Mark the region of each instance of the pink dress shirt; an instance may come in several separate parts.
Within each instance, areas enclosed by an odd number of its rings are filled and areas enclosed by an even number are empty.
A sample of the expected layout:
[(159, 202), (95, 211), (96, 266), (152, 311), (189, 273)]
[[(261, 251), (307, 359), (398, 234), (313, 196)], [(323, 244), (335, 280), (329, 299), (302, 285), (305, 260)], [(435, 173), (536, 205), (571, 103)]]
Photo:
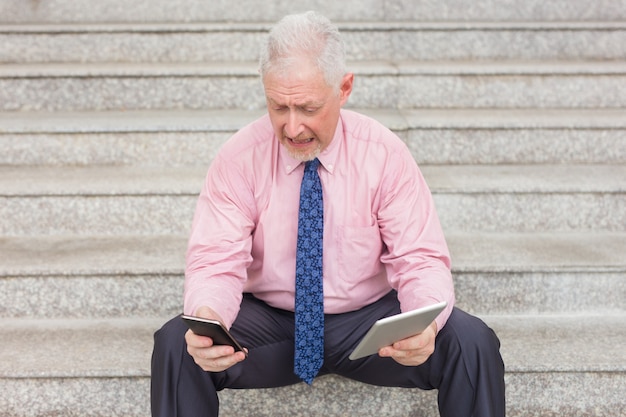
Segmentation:
[[(374, 119), (343, 109), (332, 143), (319, 156), (322, 166), (319, 171), (324, 195), (324, 308), (327, 315), (353, 311), (374, 302), (393, 289), (397, 290), (402, 312), (446, 300), (449, 306), (436, 320), (439, 330), (444, 326), (454, 303), (454, 292), (450, 269), (450, 257), (429, 189), (410, 152), (398, 137)], [(269, 117), (265, 115), (237, 132), (223, 147), (211, 165), (198, 200), (188, 247), (184, 297), (184, 312), (192, 315), (198, 307), (205, 305), (215, 310), (229, 328), (237, 316), (243, 292), (249, 292), (273, 307), (294, 311), (295, 260), (300, 183), (304, 173), (304, 164), (290, 156), (274, 135)]]

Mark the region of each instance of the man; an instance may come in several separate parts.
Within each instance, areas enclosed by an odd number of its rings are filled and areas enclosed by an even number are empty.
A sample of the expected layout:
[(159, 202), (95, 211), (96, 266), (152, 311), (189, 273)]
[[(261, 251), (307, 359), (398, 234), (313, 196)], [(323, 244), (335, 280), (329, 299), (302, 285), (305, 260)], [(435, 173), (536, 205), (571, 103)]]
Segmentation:
[[(197, 206), (188, 248), (184, 300), (184, 313), (222, 321), (250, 354), (235, 351), (231, 346), (214, 345), (212, 338), (194, 335), (177, 316), (156, 333), (152, 369), (152, 416), (217, 416), (219, 406), (217, 392), (224, 388), (278, 387), (304, 381), (311, 383), (314, 376), (333, 373), (375, 385), (438, 389), (441, 416), (504, 416), (504, 369), (496, 336), (482, 321), (455, 308), (449, 254), (428, 188), (409, 151), (399, 138), (374, 120), (342, 108), (351, 94), (354, 76), (346, 70), (342, 43), (337, 29), (324, 17), (311, 12), (284, 18), (274, 28), (262, 53), (260, 70), (266, 96), (268, 114), (239, 131), (225, 145), (210, 166)], [(444, 301), (449, 305), (424, 332), (381, 349), (377, 354), (353, 361), (347, 358), (376, 319)], [(316, 215), (308, 232), (304, 230), (304, 217)], [(319, 309), (320, 320), (311, 319)]]

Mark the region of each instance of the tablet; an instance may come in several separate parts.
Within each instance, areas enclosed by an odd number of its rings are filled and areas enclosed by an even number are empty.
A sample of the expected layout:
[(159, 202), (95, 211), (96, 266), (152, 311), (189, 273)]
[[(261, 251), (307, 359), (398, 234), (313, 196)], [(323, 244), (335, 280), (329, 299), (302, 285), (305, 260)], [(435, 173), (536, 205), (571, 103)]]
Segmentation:
[(350, 360), (358, 359), (369, 355), (376, 354), (380, 348), (391, 345), (395, 342), (420, 333), (426, 329), (441, 312), (447, 304), (445, 301), (433, 305), (388, 317), (379, 320), (374, 324), (349, 357)]

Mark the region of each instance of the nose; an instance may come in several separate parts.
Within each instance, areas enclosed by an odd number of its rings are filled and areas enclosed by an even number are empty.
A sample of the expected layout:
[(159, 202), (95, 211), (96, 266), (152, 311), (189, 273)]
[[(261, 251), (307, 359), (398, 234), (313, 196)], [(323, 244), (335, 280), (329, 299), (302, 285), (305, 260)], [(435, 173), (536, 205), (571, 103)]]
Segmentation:
[(304, 127), (299, 116), (298, 112), (295, 110), (289, 110), (285, 127), (285, 135), (290, 138), (296, 138), (304, 131)]

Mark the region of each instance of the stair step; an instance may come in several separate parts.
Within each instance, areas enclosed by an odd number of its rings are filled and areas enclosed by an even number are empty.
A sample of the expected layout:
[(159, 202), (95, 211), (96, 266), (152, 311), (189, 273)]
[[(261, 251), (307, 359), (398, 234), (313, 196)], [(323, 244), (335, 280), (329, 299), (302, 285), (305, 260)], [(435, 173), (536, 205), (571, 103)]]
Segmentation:
[[(626, 22), (584, 22), (337, 22), (345, 40), (348, 60), (437, 60), (500, 59), (598, 59), (622, 59), (626, 54)], [(174, 62), (255, 61), (270, 28), (270, 23), (153, 23), (8, 25), (0, 26), (0, 63), (69, 62)]]
[[(201, 165), (168, 168), (152, 166), (103, 166), (78, 167), (64, 166), (0, 166), (0, 195), (6, 197), (69, 196), (168, 196), (172, 195), (193, 196), (198, 195), (208, 167)], [(620, 164), (608, 165), (427, 165), (420, 167), (434, 194), (529, 194), (533, 193), (582, 194), (622, 194), (626, 192), (626, 166)]]
[(0, 237), (0, 285), (5, 291), (0, 296), (3, 300), (0, 310), (0, 317), (45, 317), (49, 318), (88, 317), (93, 316), (102, 318), (134, 316), (139, 317), (149, 317), (155, 315), (165, 317), (180, 313), (182, 308), (184, 264), (187, 236), (152, 235), (148, 236), (41, 236), (14, 238)]
[[(181, 311), (184, 262), (187, 238), (183, 235), (166, 236), (45, 236), (0, 238), (0, 317), (45, 317), (49, 318), (82, 317), (171, 316)], [(459, 306), (484, 314), (572, 313), (589, 312), (612, 314), (623, 310), (626, 291), (623, 278), (626, 271), (626, 260), (622, 255), (626, 247), (626, 233), (472, 233), (450, 232), (446, 234), (453, 261), (453, 272)]]
[[(127, 318), (114, 320), (92, 319), (74, 320), (0, 319), (0, 337), (5, 341), (0, 349), (0, 378), (4, 391), (0, 405), (7, 416), (45, 416), (68, 412), (96, 416), (118, 415), (145, 416), (149, 415), (149, 371), (153, 332), (164, 320), (154, 318)], [(521, 416), (533, 411), (542, 415), (621, 415), (626, 409), (622, 396), (626, 385), (626, 351), (622, 348), (626, 338), (626, 321), (623, 313), (607, 316), (483, 316), (484, 320), (497, 331), (502, 343), (501, 351), (507, 368), (507, 415)], [(310, 388), (302, 384), (276, 389), (223, 391), (220, 395), (222, 402), (222, 414), (229, 416), (265, 415), (270, 416), (317, 415), (339, 416), (359, 410), (363, 414), (399, 416), (417, 412), (426, 416), (437, 416), (435, 394), (397, 388), (370, 387), (335, 376), (320, 377)], [(600, 383), (603, 388), (588, 396), (590, 385)], [(46, 343), (32, 344), (32, 340), (46, 340)], [(298, 409), (296, 397), (305, 402)], [(263, 404), (263, 411), (258, 412), (258, 404)]]
[(130, 3), (123, 0), (110, 0), (95, 2), (88, 0), (77, 0), (70, 2), (59, 0), (50, 0), (25, 7), (22, 0), (4, 0), (0, 5), (0, 22), (8, 23), (77, 22), (186, 22), (228, 22), (251, 21), (274, 22), (289, 13), (314, 9), (320, 11), (333, 20), (384, 21), (444, 21), (448, 20), (469, 21), (475, 20), (506, 21), (548, 20), (553, 21), (584, 20), (605, 20), (610, 21), (626, 19), (626, 5), (623, 0), (597, 0), (591, 3), (585, 0), (553, 0), (549, 2), (535, 1), (520, 3), (514, 0), (485, 0), (468, 7), (464, 0), (449, 0), (445, 2), (435, 2), (417, 3), (412, 0), (397, 0), (382, 2), (378, 0), (352, 0), (339, 3), (332, 0), (300, 1), (295, 7), (293, 3), (273, 3), (260, 8), (257, 1), (250, 0), (235, 2), (224, 0), (214, 0), (209, 3), (195, 0), (154, 0), (149, 3), (134, 2)]
[[(483, 318), (500, 335), (507, 372), (507, 416), (626, 416), (626, 308), (626, 182), (626, 0), (530, 0), (483, 0), (468, 7), (467, 1), (417, 2), (410, 0), (308, 1), (290, 2), (166, 0), (146, 2), (75, 0), (2, 0), (0, 8), (0, 188), (0, 415), (10, 417), (70, 415), (148, 417), (152, 334), (166, 319), (181, 313), (186, 245), (193, 211), (206, 170), (222, 144), (238, 129), (265, 112), (265, 99), (257, 71), (257, 52), (271, 25), (287, 13), (316, 8), (337, 23), (345, 39), (350, 66), (357, 76), (349, 106), (377, 118), (405, 140), (431, 187), (450, 249), (458, 306)], [(221, 392), (223, 417), (320, 415), (437, 416), (436, 393), (369, 386), (327, 375), (310, 387), (303, 384), (277, 389)]]
[[(418, 110), (358, 109), (380, 121), (404, 139), (420, 164), (564, 164), (614, 164), (626, 162), (626, 112), (621, 109), (559, 109), (555, 110), (519, 109), (422, 109)], [(0, 112), (0, 148), (5, 150), (0, 156), (0, 165), (154, 165), (163, 166), (208, 165), (224, 142), (237, 130), (261, 115), (264, 111), (223, 110), (181, 111), (163, 111), (87, 112)]]
[[(42, 167), (0, 166), (0, 235), (16, 236), (44, 234), (62, 235), (184, 234), (188, 233), (197, 199), (206, 171), (206, 166), (170, 167)], [(510, 232), (556, 231), (626, 231), (625, 191), (623, 180), (626, 176), (626, 165), (543, 165), (439, 166), (421, 166), (424, 175), (431, 188), (442, 224), (449, 230), (474, 230)], [(33, 207), (37, 207), (37, 216), (33, 218)]]
[[(409, 61), (400, 63), (380, 62), (361, 62), (351, 65), (356, 75), (355, 86), (350, 102), (353, 107), (374, 108), (607, 108), (626, 108), (626, 95), (621, 93), (626, 82), (626, 62), (617, 61), (597, 62), (494, 62), (430, 62), (418, 63)], [(0, 111), (33, 111), (183, 109), (263, 109), (265, 102), (255, 63), (233, 62), (216, 63), (140, 64), (120, 63), (86, 64), (0, 65)], [(82, 91), (78, 97), (74, 91)]]
[[(244, 125), (266, 113), (265, 109), (253, 110), (220, 109), (220, 110), (113, 111), (105, 112), (0, 112), (0, 134), (14, 133), (23, 134), (48, 133), (52, 134), (73, 133), (99, 133), (222, 132), (233, 133)], [(423, 129), (432, 130), (439, 129), (504, 130), (538, 129), (555, 130), (621, 130), (626, 129), (626, 111), (622, 109), (430, 109), (360, 109), (355, 109), (377, 119), (394, 131), (400, 131)]]

